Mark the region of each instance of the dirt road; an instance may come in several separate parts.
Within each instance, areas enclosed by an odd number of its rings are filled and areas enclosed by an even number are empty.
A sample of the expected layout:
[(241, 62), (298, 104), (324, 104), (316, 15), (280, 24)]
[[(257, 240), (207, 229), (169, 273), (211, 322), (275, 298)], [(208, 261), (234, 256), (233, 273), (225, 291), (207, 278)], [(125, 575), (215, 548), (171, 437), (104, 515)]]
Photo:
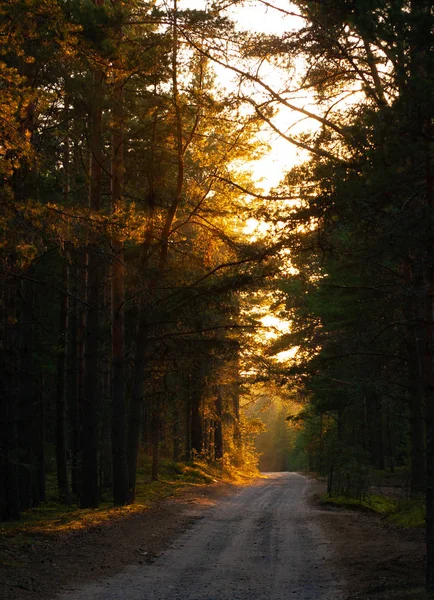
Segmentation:
[(312, 481), (298, 474), (276, 473), (242, 490), (234, 496), (221, 501), (175, 541), (172, 546), (152, 563), (129, 567), (116, 576), (69, 591), (59, 596), (59, 600), (288, 600), (338, 600), (343, 597), (343, 582), (333, 568), (330, 559), (332, 550), (317, 524), (316, 510), (306, 502)]

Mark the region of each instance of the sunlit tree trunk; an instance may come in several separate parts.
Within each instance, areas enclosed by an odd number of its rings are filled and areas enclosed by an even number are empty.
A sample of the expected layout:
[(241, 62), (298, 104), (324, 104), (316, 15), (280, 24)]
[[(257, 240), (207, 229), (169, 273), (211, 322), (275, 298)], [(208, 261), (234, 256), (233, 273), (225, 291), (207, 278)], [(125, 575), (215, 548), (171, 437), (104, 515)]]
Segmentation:
[(217, 388), (217, 393), (215, 403), (215, 410), (216, 418), (214, 422), (214, 450), (215, 460), (223, 460), (223, 435), (222, 420), (223, 406), (221, 393), (219, 385)]
[(192, 452), (196, 455), (200, 455), (203, 451), (204, 440), (203, 437), (203, 428), (201, 410), (201, 406), (202, 396), (201, 392), (202, 378), (200, 377), (200, 373), (196, 373), (191, 388), (191, 398), (190, 402), (191, 410), (191, 446)]

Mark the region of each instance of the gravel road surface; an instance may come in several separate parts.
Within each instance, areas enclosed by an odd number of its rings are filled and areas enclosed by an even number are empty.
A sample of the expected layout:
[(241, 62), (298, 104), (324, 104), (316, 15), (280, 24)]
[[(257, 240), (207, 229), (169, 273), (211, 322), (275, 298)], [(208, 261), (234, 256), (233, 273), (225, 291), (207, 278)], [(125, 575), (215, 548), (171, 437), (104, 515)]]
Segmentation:
[(222, 500), (176, 540), (171, 548), (149, 564), (131, 566), (116, 576), (77, 588), (60, 595), (58, 600), (292, 600), (338, 600), (345, 597), (342, 591), (344, 583), (330, 565), (331, 543), (325, 539), (317, 523), (316, 510), (307, 501), (311, 480), (296, 473), (272, 473), (266, 478), (242, 490), (234, 496)]

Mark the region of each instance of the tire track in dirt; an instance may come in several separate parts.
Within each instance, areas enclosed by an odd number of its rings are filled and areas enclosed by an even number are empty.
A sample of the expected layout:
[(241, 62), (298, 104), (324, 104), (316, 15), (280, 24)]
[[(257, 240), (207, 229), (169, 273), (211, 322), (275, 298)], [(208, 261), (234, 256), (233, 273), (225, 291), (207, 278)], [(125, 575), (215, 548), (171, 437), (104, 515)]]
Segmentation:
[(173, 543), (171, 547), (151, 564), (128, 567), (116, 576), (89, 584), (58, 596), (59, 600), (289, 600), (339, 600), (344, 598), (344, 583), (339, 577), (330, 560), (332, 553), (331, 547), (317, 523), (316, 511), (306, 501), (312, 481), (296, 473), (274, 473), (244, 489), (234, 496), (222, 500)]

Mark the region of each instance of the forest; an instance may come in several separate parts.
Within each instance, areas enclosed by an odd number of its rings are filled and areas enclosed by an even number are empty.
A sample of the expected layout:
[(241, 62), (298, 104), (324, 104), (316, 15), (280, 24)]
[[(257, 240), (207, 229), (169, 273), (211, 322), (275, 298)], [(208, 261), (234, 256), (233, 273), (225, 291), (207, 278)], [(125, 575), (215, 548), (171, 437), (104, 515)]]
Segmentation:
[[(191, 464), (198, 460), (229, 470), (293, 470), (305, 470), (327, 478), (328, 495), (361, 498), (368, 494), (372, 472), (404, 473), (408, 497), (426, 509), (427, 589), (434, 590), (434, 10), (430, 0), (296, 0), (292, 2), (217, 0), (201, 5), (175, 0), (8, 0), (0, 8), (0, 521), (14, 520), (45, 502), (48, 482), (54, 481), (58, 502), (95, 510), (107, 497), (116, 507), (135, 503), (139, 464), (148, 463), (150, 480), (157, 481), (163, 461)], [(280, 28), (257, 31), (248, 21), (255, 4), (279, 15)], [(256, 177), (255, 170), (279, 142), (287, 155), (270, 167), (273, 184)]]

